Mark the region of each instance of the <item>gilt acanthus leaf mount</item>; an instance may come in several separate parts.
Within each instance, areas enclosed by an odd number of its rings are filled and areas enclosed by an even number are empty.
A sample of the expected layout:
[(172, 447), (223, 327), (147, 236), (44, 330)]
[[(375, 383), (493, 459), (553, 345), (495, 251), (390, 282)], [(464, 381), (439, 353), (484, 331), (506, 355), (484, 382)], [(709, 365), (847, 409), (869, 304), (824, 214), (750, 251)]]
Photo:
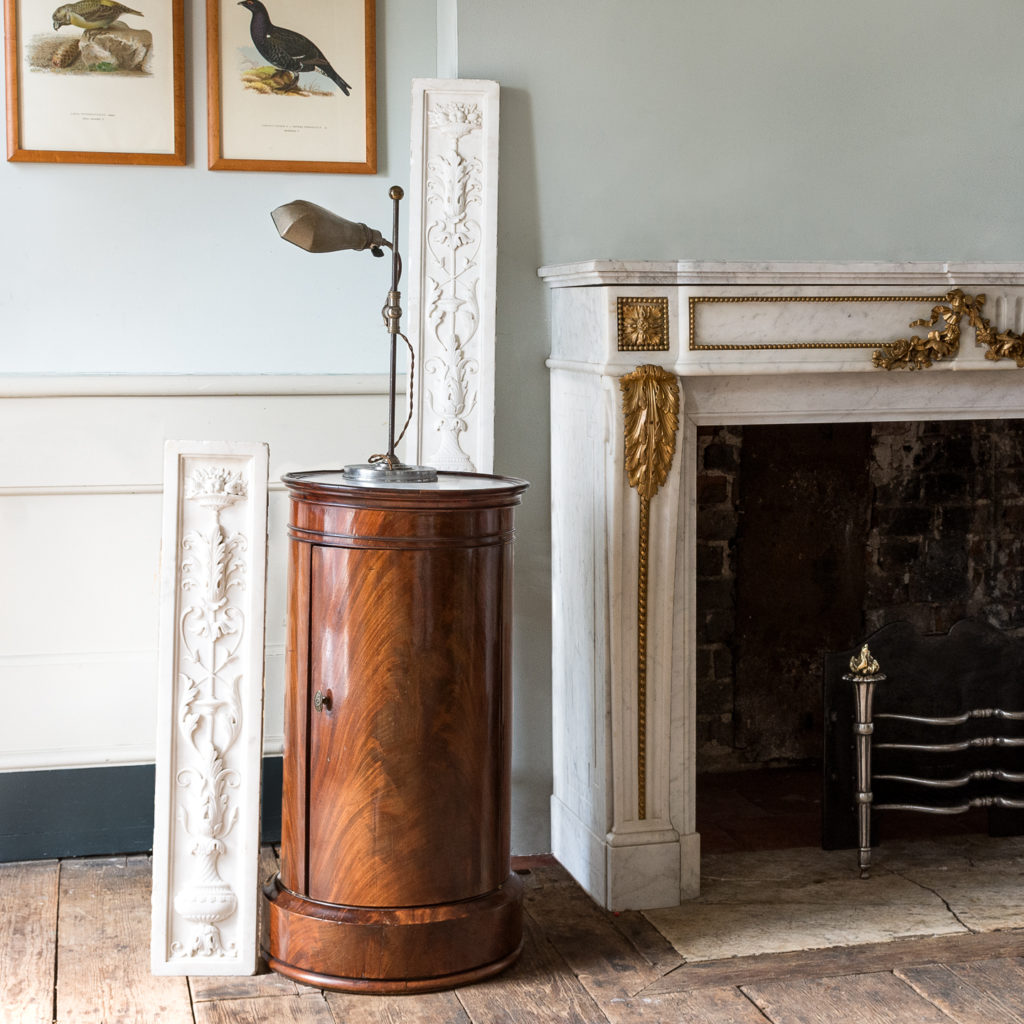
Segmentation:
[(624, 424), (625, 468), (630, 487), (637, 490), (640, 500), (638, 542), (637, 608), (637, 820), (645, 820), (647, 813), (646, 774), (647, 737), (647, 615), (650, 550), (650, 501), (668, 479), (675, 452), (680, 406), (679, 382), (675, 375), (657, 365), (646, 364), (620, 378)]

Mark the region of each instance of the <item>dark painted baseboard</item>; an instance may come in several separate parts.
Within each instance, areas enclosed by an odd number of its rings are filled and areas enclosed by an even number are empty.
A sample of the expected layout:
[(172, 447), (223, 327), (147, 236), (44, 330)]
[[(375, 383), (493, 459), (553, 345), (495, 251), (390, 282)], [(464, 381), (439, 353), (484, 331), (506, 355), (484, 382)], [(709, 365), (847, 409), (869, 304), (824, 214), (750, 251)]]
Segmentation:
[[(146, 852), (152, 849), (154, 814), (154, 765), (137, 765), (0, 773), (0, 862), (90, 855)], [(261, 835), (264, 843), (280, 842), (282, 757), (264, 757)]]

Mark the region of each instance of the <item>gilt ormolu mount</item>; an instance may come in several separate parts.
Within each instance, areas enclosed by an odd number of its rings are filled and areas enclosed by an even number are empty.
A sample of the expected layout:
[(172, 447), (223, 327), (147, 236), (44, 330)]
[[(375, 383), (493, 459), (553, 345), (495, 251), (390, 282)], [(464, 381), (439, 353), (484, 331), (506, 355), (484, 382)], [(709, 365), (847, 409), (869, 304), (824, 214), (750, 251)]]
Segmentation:
[(904, 368), (912, 370), (930, 367), (935, 362), (955, 358), (959, 353), (962, 319), (966, 315), (969, 323), (976, 331), (976, 345), (988, 347), (984, 358), (991, 360), (1013, 359), (1018, 367), (1024, 367), (1024, 336), (1011, 330), (999, 331), (980, 313), (987, 297), (983, 294), (972, 296), (954, 288), (945, 295), (946, 305), (940, 304), (933, 306), (930, 317), (912, 321), (909, 327), (932, 327), (925, 337), (914, 336), (883, 345), (875, 351), (872, 359), (874, 366), (888, 370)]
[(637, 490), (640, 499), (639, 556), (637, 591), (637, 816), (640, 821), (646, 818), (647, 614), (650, 524), (650, 502), (667, 478), (675, 452), (675, 440), (679, 422), (679, 386), (676, 376), (655, 365), (643, 365), (620, 379), (625, 429), (625, 463), (630, 486)]

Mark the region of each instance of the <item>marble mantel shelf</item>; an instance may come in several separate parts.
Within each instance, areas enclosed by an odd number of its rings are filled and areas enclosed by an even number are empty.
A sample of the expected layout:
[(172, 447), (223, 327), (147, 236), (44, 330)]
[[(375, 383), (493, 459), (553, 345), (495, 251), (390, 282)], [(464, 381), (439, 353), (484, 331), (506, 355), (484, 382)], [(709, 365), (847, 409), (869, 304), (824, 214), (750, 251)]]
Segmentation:
[(927, 261), (908, 262), (854, 261), (828, 263), (795, 261), (730, 261), (696, 260), (661, 261), (596, 259), (541, 267), (537, 274), (551, 287), (595, 286), (621, 284), (704, 285), (748, 285), (764, 283), (800, 285), (869, 285), (918, 284), (931, 285), (944, 277), (951, 288), (970, 285), (1024, 284), (1024, 264), (1011, 262), (998, 263)]
[[(991, 360), (963, 315), (958, 355), (917, 371), (875, 368), (874, 350), (931, 330), (912, 321), (928, 319), (954, 289), (985, 301), (981, 313), (998, 331), (1024, 335), (1024, 263), (787, 263), (696, 261), (665, 262), (592, 260), (540, 269), (551, 291), (551, 377), (554, 792), (551, 801), (553, 851), (597, 901), (614, 910), (672, 906), (699, 893), (699, 835), (695, 832), (696, 434), (700, 425), (968, 418), (1024, 417), (1024, 372), (1013, 359)], [(661, 479), (652, 497), (641, 490), (654, 475)]]

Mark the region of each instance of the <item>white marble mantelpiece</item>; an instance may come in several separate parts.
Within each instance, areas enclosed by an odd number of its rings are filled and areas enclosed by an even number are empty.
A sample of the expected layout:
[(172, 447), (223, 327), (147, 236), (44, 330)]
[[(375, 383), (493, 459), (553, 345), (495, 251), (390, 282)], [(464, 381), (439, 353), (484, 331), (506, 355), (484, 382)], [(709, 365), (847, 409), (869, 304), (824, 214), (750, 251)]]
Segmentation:
[[(917, 371), (876, 369), (871, 358), (878, 346), (929, 333), (910, 321), (931, 317), (933, 305), (948, 308), (952, 290), (987, 298), (980, 311), (999, 332), (1024, 333), (1024, 264), (631, 262), (601, 260), (543, 268), (539, 274), (552, 289), (551, 414), (552, 453), (554, 786), (552, 816), (553, 851), (595, 899), (611, 910), (675, 905), (699, 891), (699, 837), (695, 830), (695, 622), (696, 428), (708, 424), (1024, 417), (1024, 372), (1013, 359), (990, 360), (963, 315), (958, 356)], [(628, 484), (621, 378), (645, 364), (678, 381), (680, 413), (671, 465), (649, 505), (649, 522), (641, 521), (639, 491)], [(646, 708), (637, 699), (639, 634), (646, 640)], [(636, 305), (630, 300), (650, 301), (655, 312), (649, 325), (637, 332)], [(620, 349), (619, 299), (626, 300), (624, 342), (641, 348)], [(647, 564), (646, 605), (642, 614), (638, 579)]]

